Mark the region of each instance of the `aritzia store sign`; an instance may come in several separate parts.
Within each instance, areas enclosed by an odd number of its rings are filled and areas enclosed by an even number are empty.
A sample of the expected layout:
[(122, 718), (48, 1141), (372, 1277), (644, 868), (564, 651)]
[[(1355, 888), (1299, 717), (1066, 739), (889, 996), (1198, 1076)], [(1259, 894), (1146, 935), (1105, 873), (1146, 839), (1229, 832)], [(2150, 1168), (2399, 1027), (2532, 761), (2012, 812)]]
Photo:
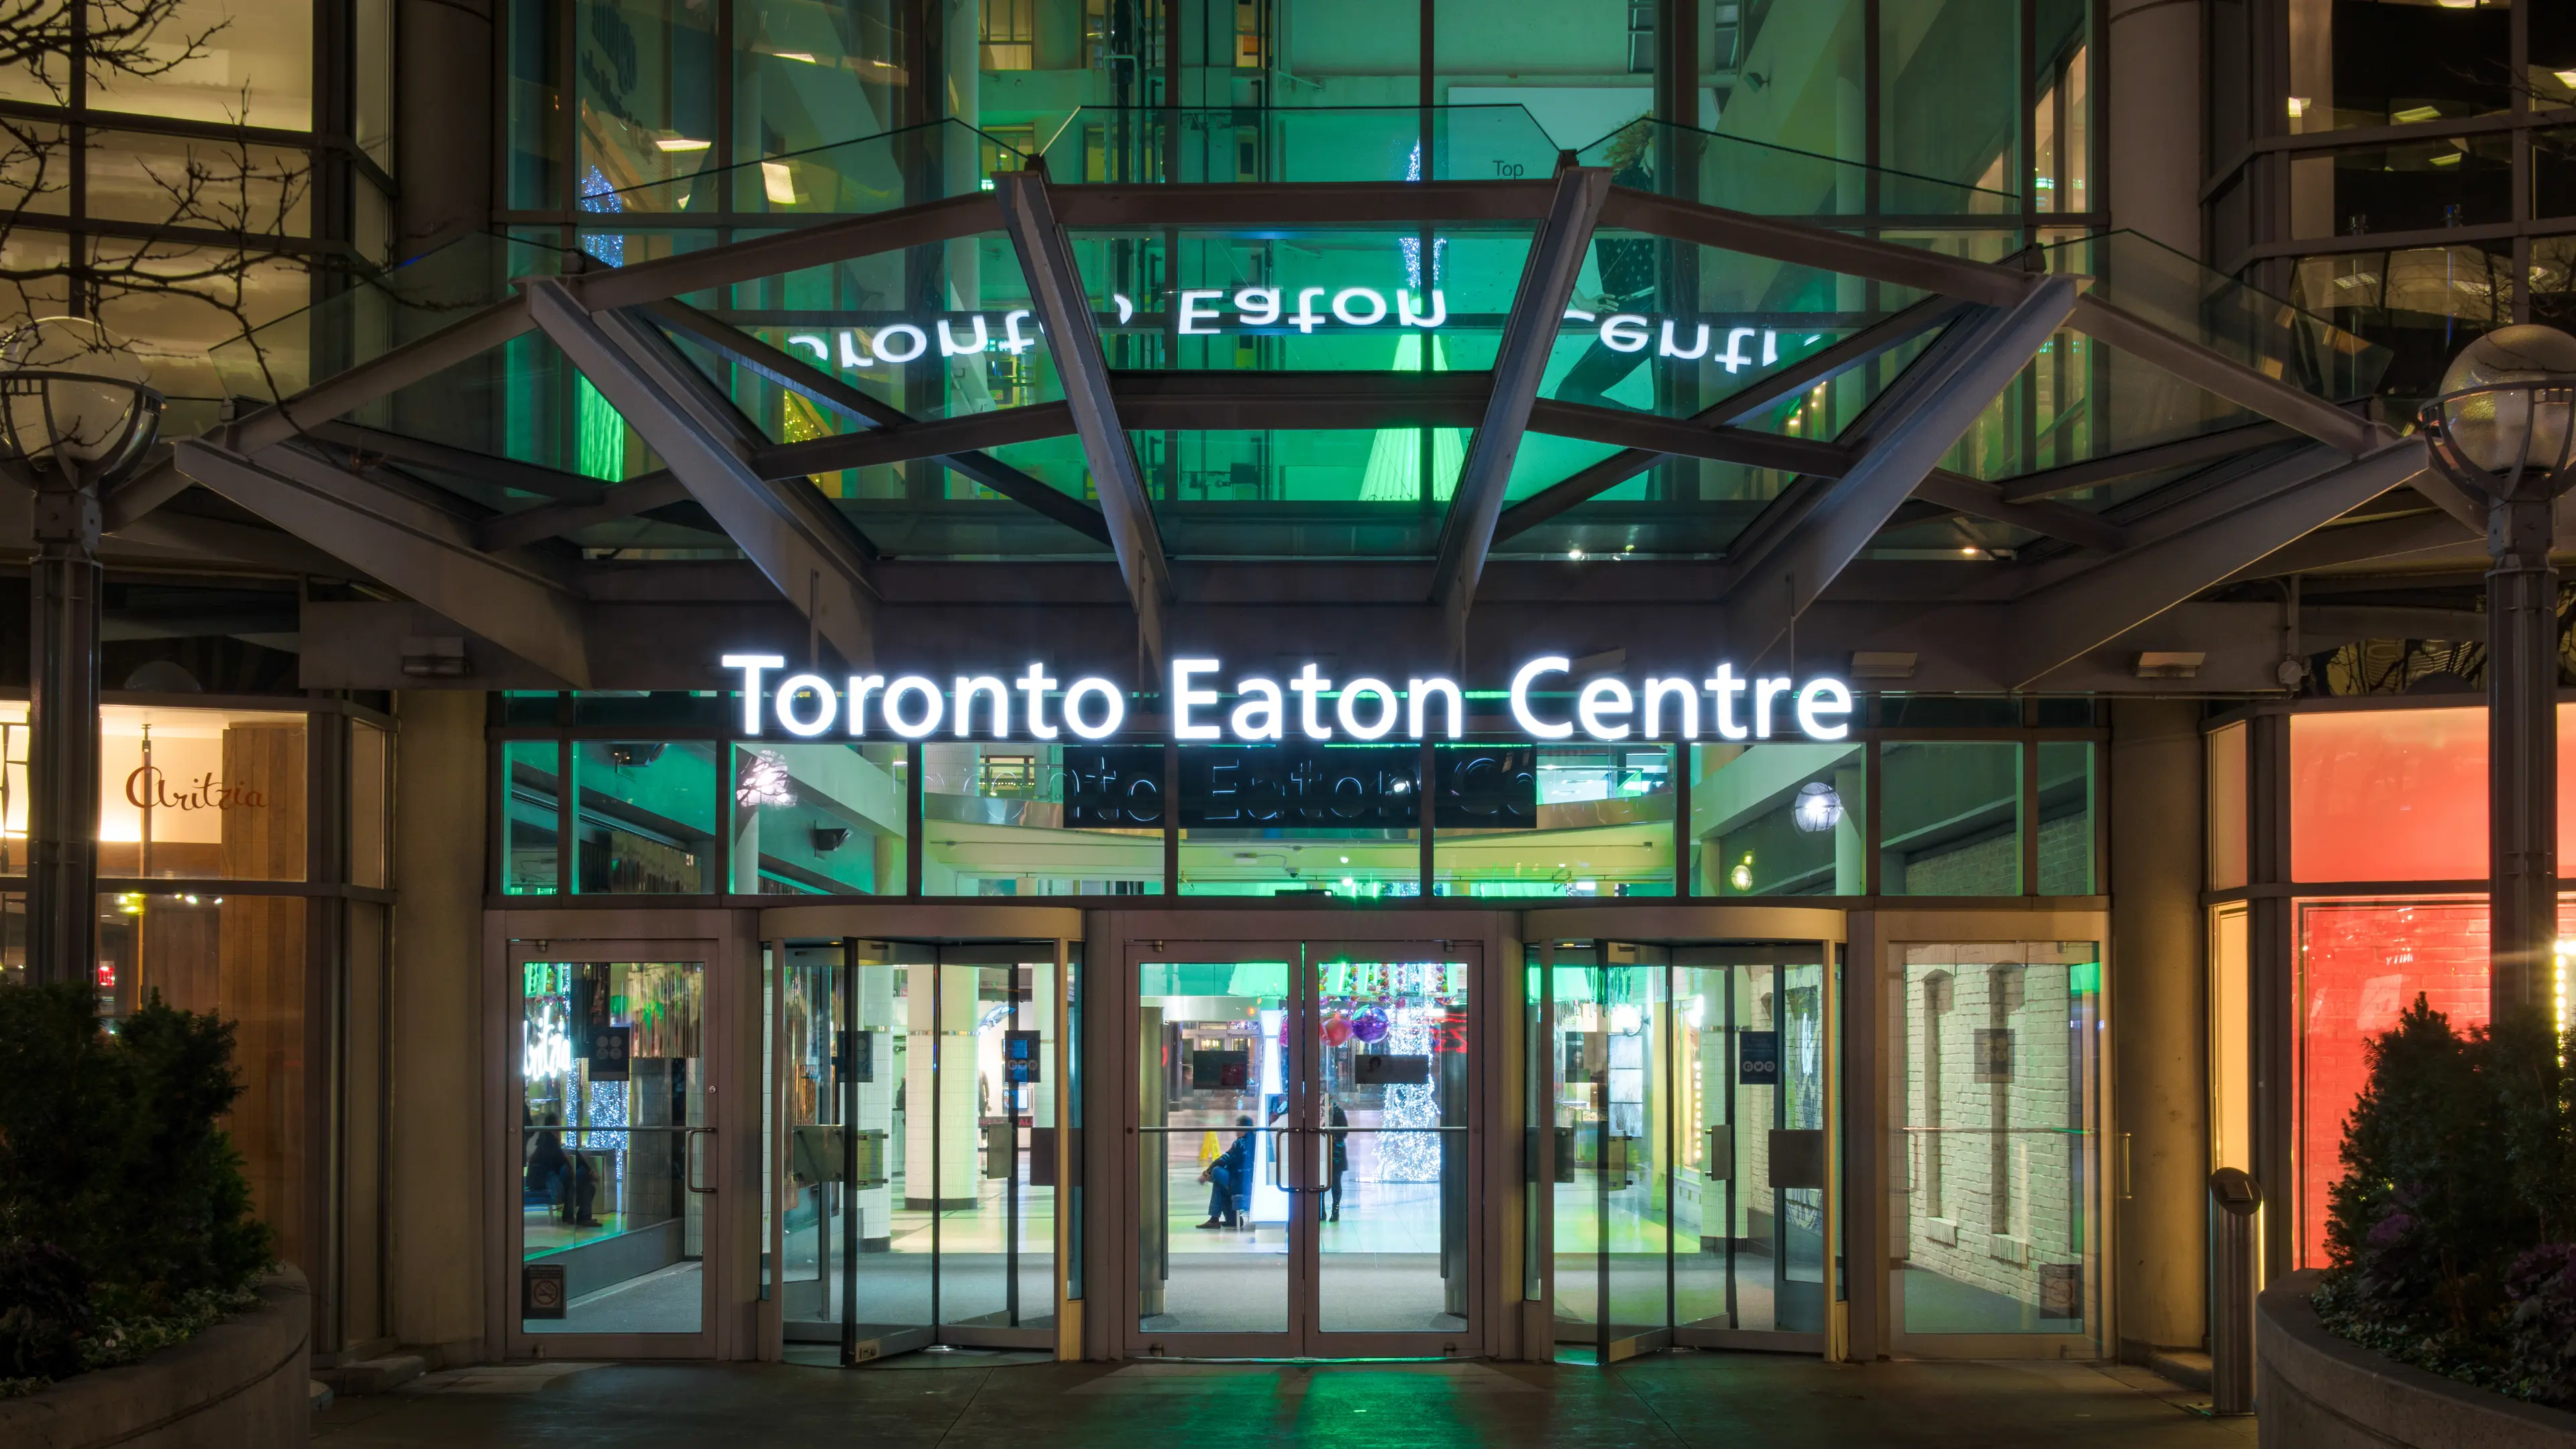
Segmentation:
[[(1854, 695), (1839, 678), (1745, 675), (1722, 661), (1704, 677), (1592, 677), (1576, 685), (1567, 656), (1538, 656), (1516, 668), (1505, 696), (1506, 711), (1523, 742), (1463, 744), (1468, 710), (1461, 686), (1442, 676), (1329, 678), (1311, 661), (1285, 679), (1228, 672), (1217, 658), (1173, 659), (1162, 703), (1170, 737), (1182, 745), (1177, 779), (1168, 781), (1161, 742), (1125, 743), (1129, 693), (1105, 677), (1062, 678), (1039, 662), (1013, 674), (854, 673), (837, 680), (788, 669), (782, 655), (728, 654), (720, 662), (740, 680), (743, 735), (803, 739), (1056, 743), (1067, 826), (1134, 830), (1163, 824), (1167, 789), (1177, 790), (1183, 827), (1413, 829), (1428, 812), (1436, 828), (1534, 828), (1537, 751), (1550, 745), (1619, 755), (1622, 746), (1670, 742), (1848, 738)], [(1435, 743), (1431, 780), (1423, 779), (1425, 741)]]
[[(1151, 328), (1180, 336), (1295, 336), (1499, 330), (1503, 316), (1452, 316), (1442, 292), (1311, 286), (1179, 290), (1162, 298), (1159, 314), (1143, 314)], [(787, 347), (810, 356), (817, 365), (855, 372), (911, 363), (928, 356), (951, 357), (995, 351), (1016, 357), (1042, 345), (1043, 333), (1029, 308), (958, 312), (873, 325), (789, 332)], [(1782, 330), (1726, 317), (1592, 311), (1572, 307), (1563, 315), (1567, 325), (1594, 333), (1600, 346), (1617, 353), (1688, 362), (1705, 361), (1733, 374), (1778, 363), (1782, 350)], [(1103, 325), (1132, 329), (1141, 315), (1135, 298), (1112, 293), (1115, 316)], [(1799, 330), (1788, 334), (1792, 353), (1822, 342), (1822, 334)]]

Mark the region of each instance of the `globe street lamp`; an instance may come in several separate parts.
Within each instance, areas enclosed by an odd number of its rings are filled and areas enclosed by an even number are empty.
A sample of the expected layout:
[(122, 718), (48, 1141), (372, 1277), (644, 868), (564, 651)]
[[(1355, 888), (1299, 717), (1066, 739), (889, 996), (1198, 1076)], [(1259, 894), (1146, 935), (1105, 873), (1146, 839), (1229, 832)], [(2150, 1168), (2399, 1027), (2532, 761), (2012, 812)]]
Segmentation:
[(2542, 325), (2515, 325), (2489, 333), (2463, 349), (2444, 376), (2441, 393), (2418, 413), (2437, 468), (2488, 505), (2488, 686), (2490, 744), (2491, 1012), (2499, 1019), (2510, 1010), (2543, 1005), (2551, 985), (2557, 918), (2555, 703), (2558, 679), (2557, 578), (2550, 561), (2555, 501), (2576, 479), (2576, 337)]
[(31, 983), (87, 980), (95, 964), (99, 735), (100, 541), (102, 492), (133, 474), (155, 441), (163, 402), (133, 352), (99, 324), (77, 319), (45, 319), (21, 328), (0, 342), (0, 461), (35, 491), (31, 615), (31, 714), (27, 966)]

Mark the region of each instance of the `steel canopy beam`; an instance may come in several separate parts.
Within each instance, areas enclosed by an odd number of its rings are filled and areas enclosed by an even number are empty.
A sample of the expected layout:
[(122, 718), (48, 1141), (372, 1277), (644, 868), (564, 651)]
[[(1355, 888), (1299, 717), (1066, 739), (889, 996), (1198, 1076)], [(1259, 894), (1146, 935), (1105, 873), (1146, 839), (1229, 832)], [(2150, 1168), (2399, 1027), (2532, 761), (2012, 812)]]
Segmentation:
[(658, 258), (622, 267), (581, 272), (558, 278), (584, 311), (596, 312), (636, 305), (870, 255), (953, 240), (992, 230), (998, 225), (992, 198), (979, 192), (890, 211), (843, 218), (693, 252)]
[(819, 492), (802, 480), (779, 482), (762, 477), (746, 452), (757, 441), (747, 425), (651, 324), (626, 313), (587, 314), (558, 278), (526, 283), (530, 312), (549, 338), (665, 461), (695, 499), (774, 586), (851, 665), (872, 660), (874, 597), (862, 544)]
[(2078, 508), (2044, 501), (2017, 503), (2008, 500), (1999, 485), (1947, 470), (1935, 469), (1916, 488), (1914, 498), (1962, 513), (2022, 528), (2086, 548), (2114, 554), (2129, 546), (2128, 531), (2117, 523)]
[(2204, 519), (2022, 597), (2012, 605), (2008, 644), (1996, 674), (2018, 689), (2305, 536), (2348, 511), (2409, 482), (2430, 465), (2426, 445), (2419, 436), (2394, 442), (2358, 460), (2347, 460), (2328, 445), (2313, 446), (2299, 457), (2308, 476), (2235, 510)]
[(691, 496), (678, 478), (665, 468), (602, 491), (595, 500), (548, 503), (479, 521), (473, 529), (477, 546), (490, 552), (527, 545), (590, 525), (627, 518), (687, 500)]
[[(1952, 319), (1962, 306), (1952, 298), (1929, 297), (1739, 390), (1689, 418), (1691, 424), (1706, 427), (1741, 426), (1782, 399), (1815, 386)], [(1496, 541), (1513, 537), (1640, 474), (1673, 454), (1632, 446), (1588, 466), (1506, 509), (1497, 523)]]
[(1609, 170), (1596, 167), (1564, 167), (1558, 172), (1546, 218), (1534, 240), (1499, 344), (1491, 391), (1443, 521), (1434, 571), (1432, 599), (1442, 612), (1452, 654), (1463, 660), (1465, 620), (1494, 538), (1510, 475), (1532, 414), (1549, 355), (1578, 280), (1593, 233), (1611, 187)]
[(2016, 267), (1958, 259), (1917, 248), (1830, 231), (1803, 221), (1765, 217), (1623, 188), (1614, 190), (1600, 217), (1603, 225), (1634, 230), (1752, 256), (1864, 278), (1990, 306), (2009, 307), (2021, 301), (2027, 275)]
[(2079, 491), (2162, 469), (2212, 463), (2299, 436), (2295, 431), (2268, 421), (2193, 436), (2025, 474), (2001, 482), (2005, 500), (2016, 503), (2032, 502), (2068, 492)]
[(1158, 672), (1164, 659), (1164, 610), (1172, 595), (1167, 560), (1135, 457), (1115, 402), (1099, 330), (1068, 243), (1054, 210), (1044, 170), (1003, 172), (995, 177), (1004, 217), (1060, 376), (1138, 623), (1140, 643), (1147, 666)]
[(1988, 309), (1955, 325), (1900, 376), (1864, 419), (1859, 461), (1757, 560), (1747, 560), (1727, 590), (1731, 644), (1746, 658), (1756, 658), (1784, 633), (1934, 471), (1942, 458), (2070, 315), (2077, 295), (2073, 278), (2019, 275), (2024, 295), (2008, 309)]
[(176, 445), (178, 464), (189, 476), (294, 536), (370, 575), (575, 687), (587, 688), (590, 678), (582, 600), (567, 578), (534, 557), (486, 553), (477, 545), (470, 520), (317, 458), (280, 446), (251, 459), (208, 439), (190, 439)]
[(520, 336), (534, 325), (522, 296), (512, 295), (425, 337), (391, 350), (301, 392), (214, 430), (211, 436), (239, 455), (250, 456)]
[[(909, 415), (837, 377), (683, 303), (666, 299), (641, 309), (661, 325), (731, 357), (760, 376), (871, 428), (888, 429), (919, 425)], [(930, 460), (1086, 536), (1107, 543), (1108, 529), (1098, 512), (1022, 470), (975, 450), (928, 456)]]

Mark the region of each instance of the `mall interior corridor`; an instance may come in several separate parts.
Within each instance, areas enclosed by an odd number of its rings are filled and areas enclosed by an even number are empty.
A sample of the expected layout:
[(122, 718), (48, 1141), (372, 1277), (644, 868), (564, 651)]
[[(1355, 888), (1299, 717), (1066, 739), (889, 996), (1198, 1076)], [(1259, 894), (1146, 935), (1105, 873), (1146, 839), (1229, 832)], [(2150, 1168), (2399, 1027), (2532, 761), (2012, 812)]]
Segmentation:
[(854, 1371), (773, 1364), (661, 1366), (548, 1363), (483, 1367), (428, 1375), (388, 1395), (340, 1401), (316, 1417), (315, 1440), (336, 1449), (439, 1445), (614, 1445), (627, 1449), (733, 1442), (753, 1422), (766, 1443), (860, 1436), (883, 1448), (1013, 1446), (1039, 1440), (1068, 1449), (1139, 1443), (1322, 1443), (1404, 1449), (1480, 1446), (1807, 1445), (1950, 1446), (2083, 1443), (2107, 1449), (2253, 1445), (2254, 1420), (2206, 1418), (2204, 1398), (2136, 1369), (2055, 1362), (1833, 1365), (1800, 1356), (1685, 1351), (1626, 1362), (1609, 1373), (1563, 1365), (1447, 1363), (1348, 1365), (1018, 1362), (1031, 1354), (912, 1355)]

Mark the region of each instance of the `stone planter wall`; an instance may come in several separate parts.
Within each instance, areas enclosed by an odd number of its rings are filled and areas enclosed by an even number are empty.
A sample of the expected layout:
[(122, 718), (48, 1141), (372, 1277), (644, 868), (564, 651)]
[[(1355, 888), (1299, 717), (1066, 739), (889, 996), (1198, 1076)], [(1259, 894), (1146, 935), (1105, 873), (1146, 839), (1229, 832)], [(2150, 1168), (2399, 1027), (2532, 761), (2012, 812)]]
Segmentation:
[(2264, 1449), (2484, 1449), (2576, 1449), (2576, 1416), (2521, 1402), (2386, 1359), (2324, 1330), (2308, 1300), (2320, 1275), (2309, 1271), (2288, 1275), (2260, 1295), (2256, 1323), (2258, 1435)]
[(0, 1400), (0, 1444), (13, 1449), (92, 1449), (96, 1446), (148, 1446), (153, 1449), (232, 1449), (237, 1446), (298, 1446), (308, 1443), (311, 1422), (309, 1360), (310, 1296), (303, 1275), (290, 1268), (258, 1285), (261, 1306), (215, 1325), (188, 1342), (125, 1366), (84, 1374), (31, 1397)]

